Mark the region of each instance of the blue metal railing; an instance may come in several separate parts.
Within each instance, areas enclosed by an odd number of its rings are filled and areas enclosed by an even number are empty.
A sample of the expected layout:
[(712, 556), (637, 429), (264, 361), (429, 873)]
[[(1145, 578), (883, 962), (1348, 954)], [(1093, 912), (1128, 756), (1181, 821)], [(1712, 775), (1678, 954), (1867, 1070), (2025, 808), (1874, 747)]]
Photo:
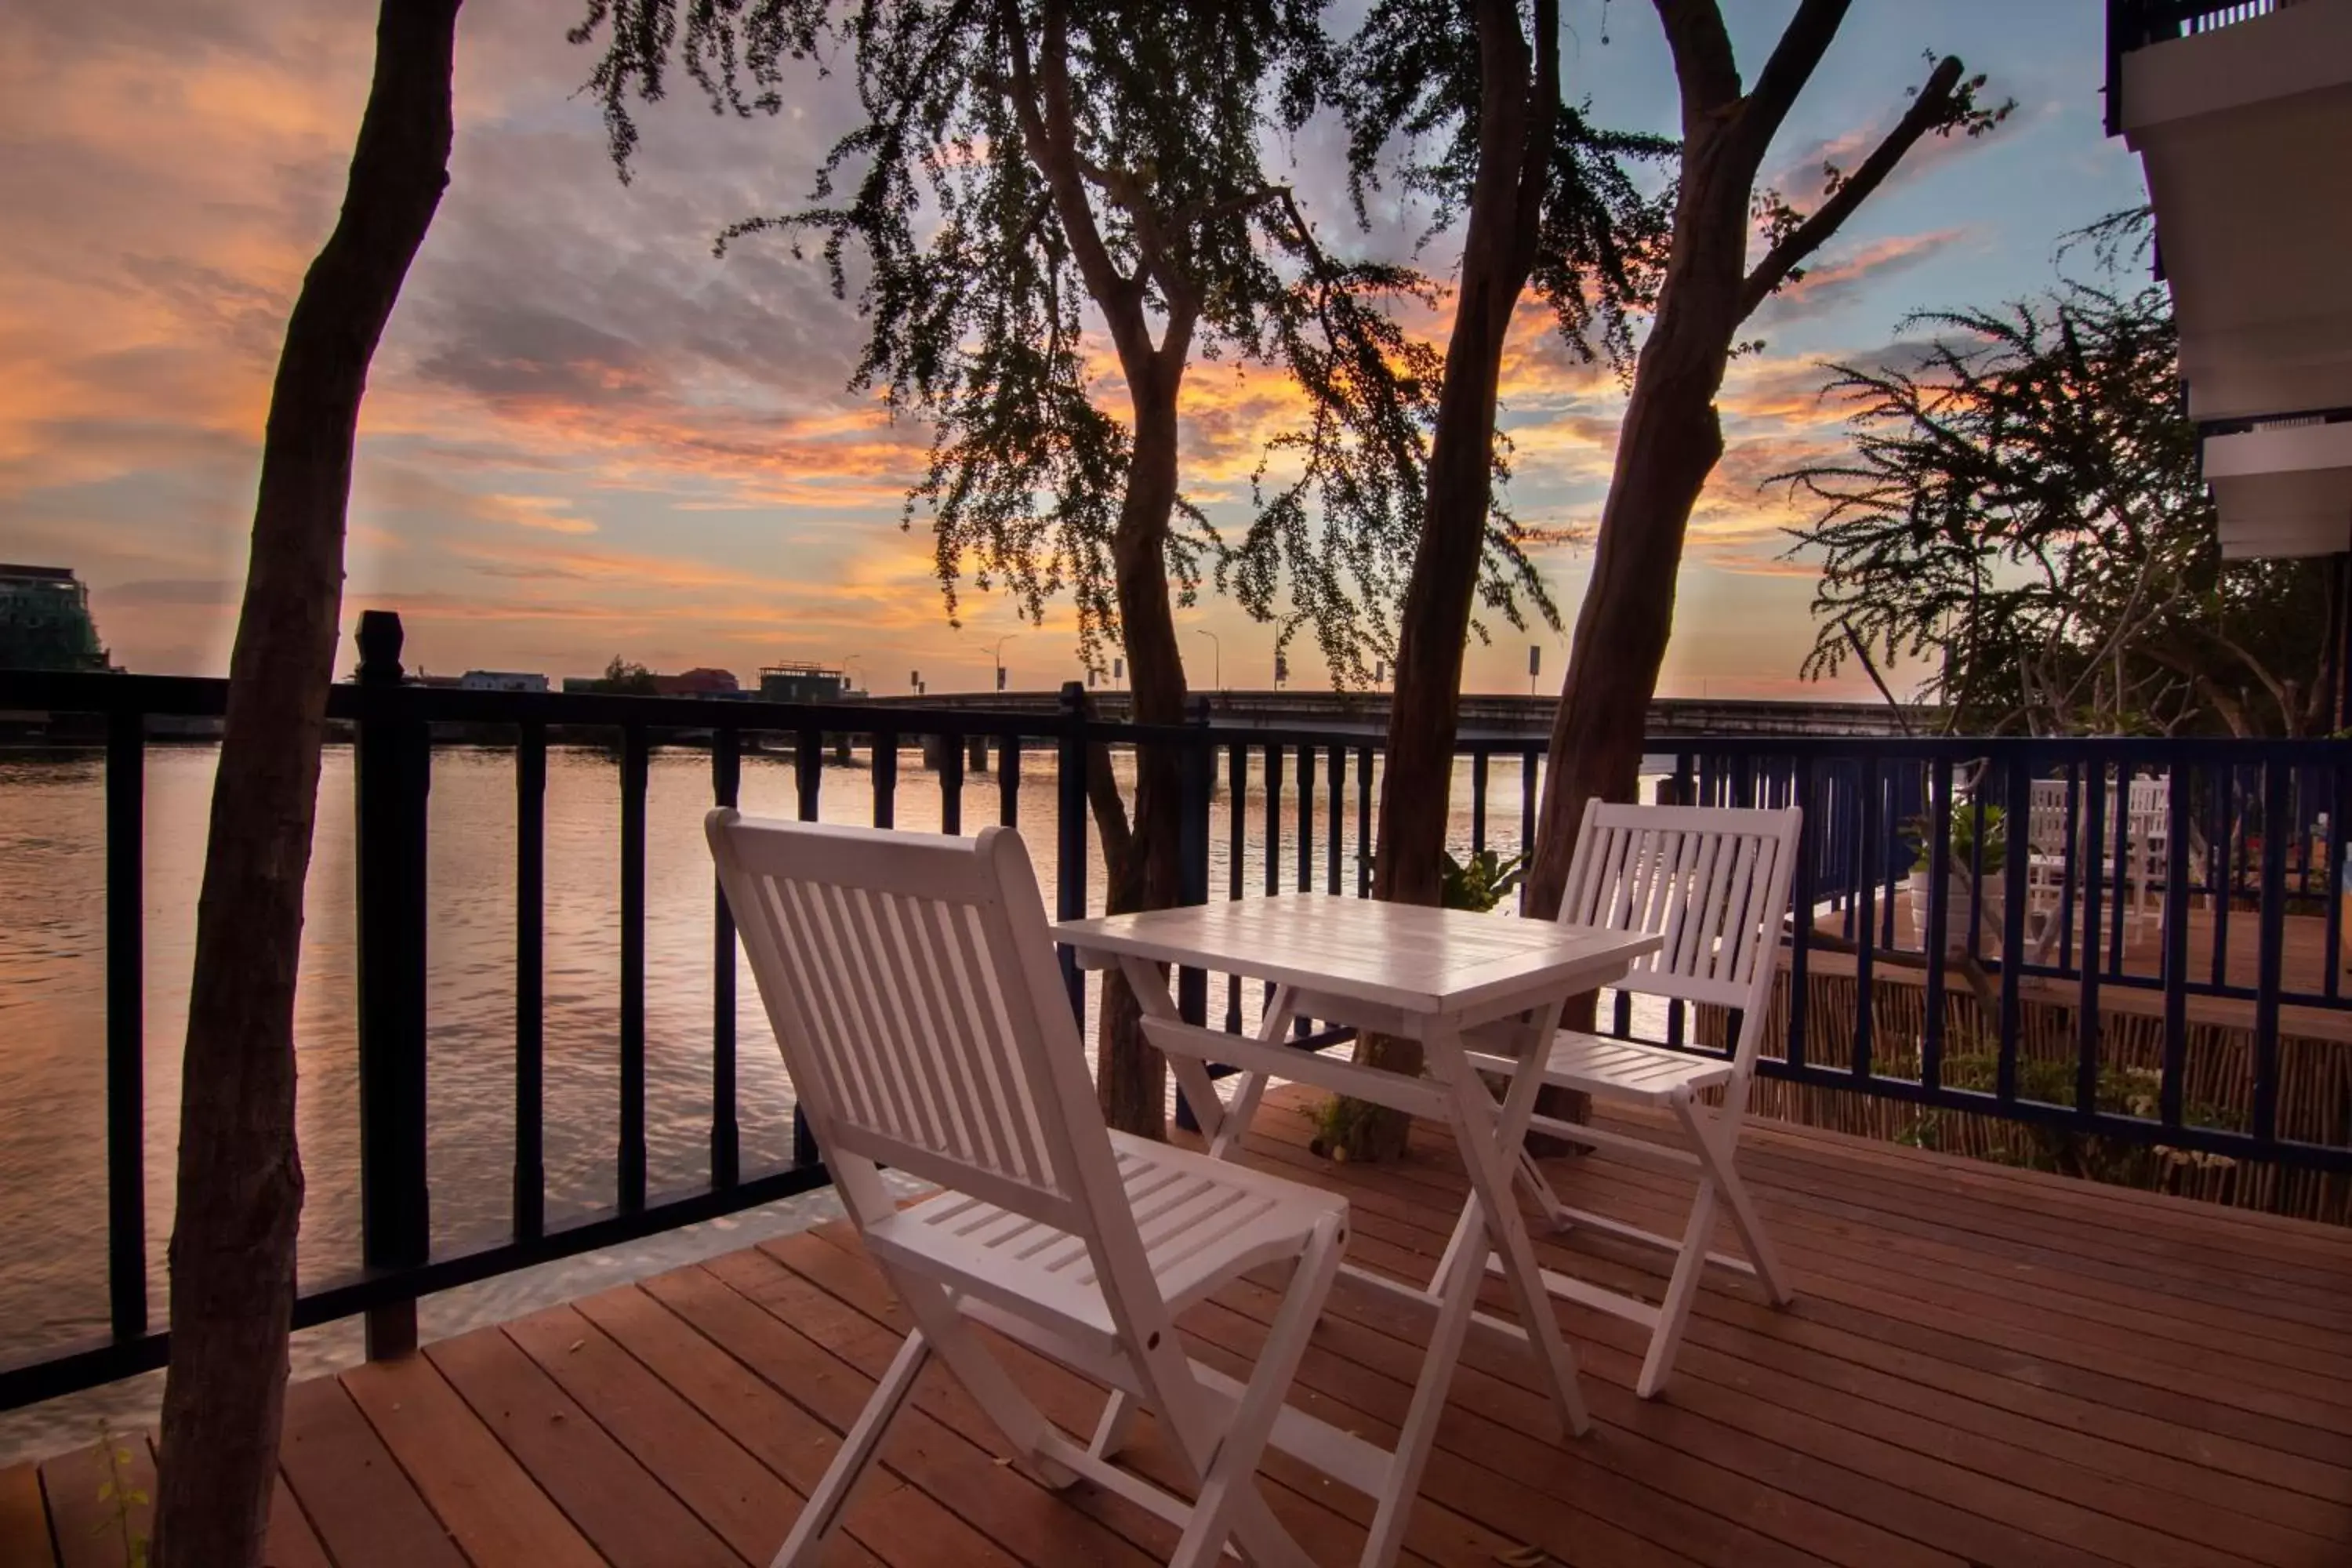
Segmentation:
[[(349, 727), (357, 749), (361, 1265), (358, 1274), (301, 1294), (298, 1325), (367, 1312), (375, 1345), (399, 1346), (419, 1295), (768, 1202), (827, 1180), (804, 1136), (788, 1163), (746, 1171), (737, 1123), (736, 942), (723, 900), (713, 891), (708, 1180), (683, 1193), (647, 1190), (646, 875), (647, 757), (656, 742), (709, 745), (712, 802), (736, 804), (744, 749), (782, 742), (793, 758), (797, 815), (818, 816), (830, 752), (866, 749), (872, 822), (896, 822), (901, 742), (929, 740), (942, 827), (965, 827), (966, 751), (984, 741), (995, 763), (998, 820), (1016, 822), (1026, 757), (1055, 759), (1055, 908), (1064, 919), (1088, 913), (1088, 753), (1097, 747), (1174, 747), (1182, 754), (1187, 895), (1249, 897), (1246, 850), (1255, 845), (1266, 894), (1293, 887), (1369, 895), (1377, 736), (1361, 731), (1139, 725), (1090, 721), (1073, 686), (1052, 714), (429, 689), (399, 680), (397, 622), (370, 618), (360, 681), (332, 689), (329, 718)], [(1920, 1105), (2307, 1169), (2352, 1171), (2347, 1109), (2285, 1097), (2284, 1048), (2321, 1020), (2351, 1025), (2341, 968), (2343, 825), (2352, 821), (2352, 742), (1810, 738), (1773, 735), (1665, 742), (1660, 792), (1694, 804), (1801, 805), (1807, 815), (1788, 934), (1786, 1045), (1759, 1068), (1769, 1078)], [(425, 837), (436, 725), (466, 725), (511, 738), (516, 795), (512, 1208), (503, 1240), (451, 1256), (433, 1253), (425, 1117), (426, 906)], [(94, 715), (106, 754), (109, 1334), (103, 1342), (0, 1370), (0, 1410), (161, 1364), (166, 1346), (150, 1321), (142, 1108), (142, 773), (147, 720), (219, 715), (226, 693), (217, 679), (0, 673), (0, 710)], [(575, 1223), (550, 1226), (545, 1203), (541, 981), (548, 745), (577, 728), (618, 734), (621, 936), (614, 1206)], [(1517, 845), (1533, 841), (1542, 753), (1525, 735), (1461, 737), (1472, 807), (1462, 849), (1507, 842), (1509, 803), (1493, 799), (1494, 761), (1518, 764)], [(2146, 1113), (2105, 1102), (2115, 1051), (2102, 1023), (2129, 1004), (2160, 1037)], [(1243, 983), (1190, 973), (1179, 979), (1185, 1013), (1243, 1027)], [(2217, 1008), (2242, 1020), (2244, 1060), (2219, 1107), (2204, 1031)], [(2163, 833), (2117, 808), (2134, 778), (2166, 781)], [(1949, 1036), (1963, 985), (1990, 998), (1976, 1038)], [(2052, 1008), (2071, 1018), (2063, 1093), (2050, 1089)], [(1917, 1027), (1880, 1022), (1895, 985), (1921, 988)], [(1664, 1022), (1663, 1043), (1699, 1050), (1703, 1030), (1676, 1005)], [(1223, 888), (1213, 884), (1213, 795), (1227, 798)], [(1822, 982), (1851, 977), (1855, 1002), (1825, 1016)], [(1348, 1037), (1302, 1020), (1300, 1044), (1320, 1047)], [(1605, 1023), (1628, 1034), (1641, 1022), (1622, 995)]]

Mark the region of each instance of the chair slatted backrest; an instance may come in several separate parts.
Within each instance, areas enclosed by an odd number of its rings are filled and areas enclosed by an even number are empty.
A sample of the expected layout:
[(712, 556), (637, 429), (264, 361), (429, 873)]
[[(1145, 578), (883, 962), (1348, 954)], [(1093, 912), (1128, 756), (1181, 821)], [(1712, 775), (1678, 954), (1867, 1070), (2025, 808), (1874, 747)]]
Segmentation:
[(1589, 801), (1559, 918), (1568, 923), (1660, 933), (1664, 941), (1660, 951), (1637, 961), (1618, 985), (1621, 990), (1742, 1010), (1737, 1063), (1743, 1075), (1753, 1062), (1768, 1010), (1802, 817), (1799, 809), (1739, 809), (1617, 805)]
[(1120, 1193), (1116, 1166), (1060, 979), (1034, 872), (1019, 835), (997, 826), (969, 838), (747, 818), (724, 808), (709, 814), (706, 833), (789, 1073), (823, 1154), (885, 1164), (1076, 1235), (1097, 1236), (1104, 1217), (1133, 1233), (1131, 1212), (1102, 1195)]

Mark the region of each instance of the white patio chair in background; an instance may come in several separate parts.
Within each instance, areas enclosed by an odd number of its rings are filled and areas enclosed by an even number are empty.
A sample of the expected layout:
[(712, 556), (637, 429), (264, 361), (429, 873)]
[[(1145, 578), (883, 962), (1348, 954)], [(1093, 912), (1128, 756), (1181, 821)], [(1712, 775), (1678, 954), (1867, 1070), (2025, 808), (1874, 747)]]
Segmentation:
[(2028, 845), (2029, 911), (2042, 921), (2033, 945), (2036, 958), (2044, 960), (2058, 948), (2068, 866), (2074, 868), (2076, 924), (2088, 919), (2084, 885), (2095, 867), (2102, 879), (2103, 931), (2121, 920), (2127, 940), (2137, 940), (2149, 922), (2161, 931), (2163, 901), (2154, 893), (2154, 876), (2169, 851), (2169, 779), (2160, 776), (2131, 778), (2122, 797), (2124, 853), (2120, 862), (2116, 854), (2118, 794), (2113, 780), (2105, 784), (2099, 845), (2088, 846), (2089, 802), (2077, 789), (2074, 836), (2069, 837), (2069, 781), (2063, 778), (2031, 781)]
[[(1284, 1400), (1341, 1258), (1348, 1219), (1346, 1200), (1261, 1173), (1105, 1130), (1059, 972), (1032, 867), (1018, 834), (992, 826), (973, 839), (750, 819), (724, 808), (708, 816), (707, 837), (801, 1105), (859, 1235), (917, 1322), (774, 1561), (793, 1567), (814, 1562), (927, 1359), (940, 1355), (1043, 1481), (1059, 1488), (1080, 1475), (1175, 1523), (1182, 1533), (1171, 1563), (1194, 1568), (1217, 1561), (1229, 1537), (1257, 1564), (1308, 1563), (1257, 1491), (1255, 1469), (1276, 1423), (1303, 1419)], [(1244, 1270), (1288, 1263), (1287, 1291), (1249, 1384), (1243, 1385), (1187, 1359), (1174, 1316)], [(1048, 1423), (972, 1330), (982, 1323), (1118, 1390), (1093, 1442), (1083, 1446)], [(1135, 1408), (1158, 1414), (1199, 1492), (1189, 1503), (1110, 1462)], [(940, 1185), (941, 1194), (900, 1210), (878, 1179), (879, 1164)]]
[[(1776, 1306), (1792, 1300), (1793, 1290), (1736, 1169), (1736, 1150), (1756, 1056), (1767, 1031), (1780, 935), (1801, 824), (1801, 811), (1605, 805), (1588, 804), (1559, 918), (1569, 924), (1659, 932), (1665, 940), (1657, 954), (1636, 961), (1618, 989), (1665, 1000), (1737, 1009), (1738, 1039), (1727, 1057), (1565, 1030), (1557, 1032), (1541, 1064), (1548, 1084), (1582, 1091), (1595, 1100), (1664, 1108), (1682, 1139), (1680, 1147), (1602, 1127), (1536, 1116), (1529, 1128), (1651, 1165), (1696, 1174), (1698, 1187), (1680, 1239), (1567, 1205), (1524, 1152), (1519, 1169), (1554, 1226), (1563, 1230), (1580, 1225), (1678, 1254), (1661, 1305), (1546, 1270), (1552, 1292), (1642, 1324), (1652, 1332), (1636, 1392), (1653, 1397), (1669, 1374), (1706, 1262), (1759, 1277)], [(1720, 1204), (1727, 1206), (1747, 1254), (1744, 1259), (1709, 1251)], [(1498, 1031), (1504, 1048), (1475, 1058), (1481, 1069), (1515, 1073), (1527, 1053)], [(1709, 1104), (1701, 1094), (1720, 1089), (1720, 1104)]]

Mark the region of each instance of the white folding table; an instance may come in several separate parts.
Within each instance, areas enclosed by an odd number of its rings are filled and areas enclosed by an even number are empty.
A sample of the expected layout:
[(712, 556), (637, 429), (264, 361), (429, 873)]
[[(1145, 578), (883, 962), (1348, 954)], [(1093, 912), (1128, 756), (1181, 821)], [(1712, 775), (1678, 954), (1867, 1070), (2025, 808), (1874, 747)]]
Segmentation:
[[(1465, 1335), (1472, 1322), (1528, 1345), (1568, 1432), (1582, 1435), (1590, 1420), (1510, 1184), (1543, 1074), (1518, 1072), (1499, 1104), (1465, 1058), (1465, 1032), (1517, 1019), (1517, 1039), (1549, 1043), (1566, 999), (1621, 978), (1632, 962), (1659, 947), (1659, 936), (1311, 893), (1300, 893), (1060, 923), (1054, 932), (1088, 968), (1119, 967), (1140, 1002), (1147, 1036), (1165, 1052), (1213, 1154), (1233, 1158), (1270, 1078), (1303, 1082), (1448, 1123), (1464, 1154), (1472, 1191), (1430, 1284), (1419, 1287), (1349, 1264), (1346, 1276), (1435, 1312), (1423, 1367), (1388, 1469), (1364, 1489), (1379, 1500), (1361, 1568), (1386, 1568), (1398, 1552)], [(1162, 966), (1187, 966), (1266, 981), (1276, 987), (1255, 1038), (1182, 1023)], [(1301, 1016), (1421, 1040), (1427, 1077), (1416, 1079), (1285, 1046), (1293, 1019)], [(1522, 1321), (1515, 1325), (1475, 1310), (1490, 1244)], [(1243, 1069), (1233, 1100), (1221, 1101), (1207, 1068), (1213, 1060)]]

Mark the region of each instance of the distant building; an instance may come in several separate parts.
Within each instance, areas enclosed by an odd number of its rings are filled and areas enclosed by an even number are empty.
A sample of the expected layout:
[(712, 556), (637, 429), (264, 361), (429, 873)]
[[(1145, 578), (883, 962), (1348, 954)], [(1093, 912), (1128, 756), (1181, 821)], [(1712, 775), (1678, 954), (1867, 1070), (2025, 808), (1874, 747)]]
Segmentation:
[(652, 676), (656, 694), (667, 696), (732, 696), (740, 691), (738, 678), (729, 670), (705, 667), (698, 667), (676, 675), (656, 675)]
[(550, 689), (547, 676), (537, 673), (476, 669), (467, 671), (458, 681), (463, 689), (509, 692), (546, 692)]
[(0, 563), (0, 668), (34, 670), (108, 672), (113, 668), (89, 609), (88, 589), (68, 568)]
[(809, 664), (782, 664), (760, 669), (759, 697), (763, 700), (797, 703), (830, 703), (845, 701), (863, 694), (852, 691), (845, 670)]

